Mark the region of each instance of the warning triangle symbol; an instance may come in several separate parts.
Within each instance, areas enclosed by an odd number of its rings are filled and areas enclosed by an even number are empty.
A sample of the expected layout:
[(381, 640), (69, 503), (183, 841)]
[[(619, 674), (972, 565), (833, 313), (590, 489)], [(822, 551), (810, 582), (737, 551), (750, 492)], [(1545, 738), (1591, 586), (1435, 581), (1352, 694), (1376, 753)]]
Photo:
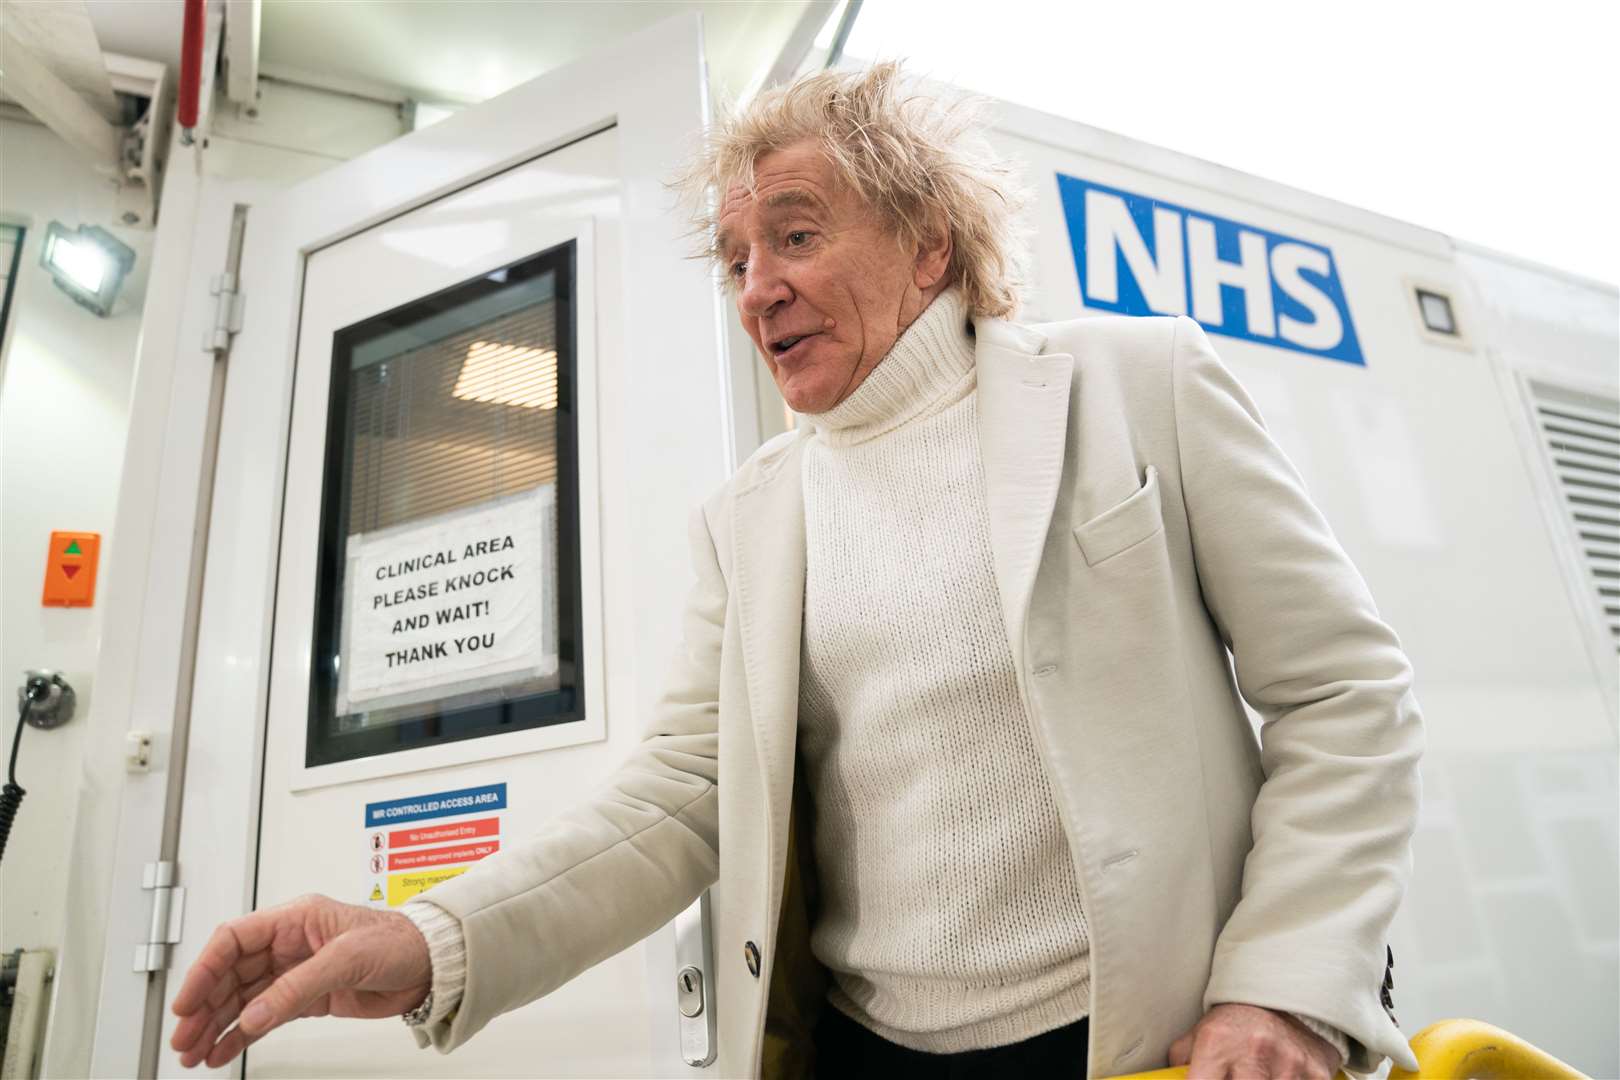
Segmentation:
[(63, 554), (70, 554), (77, 555), (83, 553), (77, 541), (78, 540), (74, 540), (69, 543)]
[(79, 565), (64, 565), (62, 569), (65, 575), (71, 580), (81, 568)]
[(374, 902), (383, 900), (384, 898), (379, 885), (375, 884), (374, 885), (372, 892), (369, 899)]

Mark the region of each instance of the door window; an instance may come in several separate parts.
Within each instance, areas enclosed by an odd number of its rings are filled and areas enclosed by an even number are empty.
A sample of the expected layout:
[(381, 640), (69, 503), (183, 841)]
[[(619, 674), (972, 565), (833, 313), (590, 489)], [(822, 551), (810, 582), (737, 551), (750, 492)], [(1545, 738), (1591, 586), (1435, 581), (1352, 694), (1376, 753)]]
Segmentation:
[(333, 341), (306, 765), (315, 766), (446, 742), (580, 720), (584, 714), (578, 648), (580, 624), (573, 253), (571, 242), (337, 331)]

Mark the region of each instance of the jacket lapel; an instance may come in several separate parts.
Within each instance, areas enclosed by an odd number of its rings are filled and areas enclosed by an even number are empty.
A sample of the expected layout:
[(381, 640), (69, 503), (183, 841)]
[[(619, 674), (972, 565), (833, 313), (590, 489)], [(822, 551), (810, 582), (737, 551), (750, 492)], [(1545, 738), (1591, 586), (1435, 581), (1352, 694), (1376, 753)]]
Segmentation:
[(1025, 667), (1023, 627), (1060, 480), (1075, 358), (1067, 354), (1040, 355), (1045, 336), (1030, 328), (1001, 320), (975, 320), (979, 439), (985, 479), (991, 547), (1007, 633), (1021, 681)]
[(802, 625), (806, 562), (801, 467), (803, 436), (792, 441), (772, 470), (733, 500), (736, 592), (745, 677), (760, 769), (768, 799), (765, 810), (774, 852), (785, 842), (786, 812), (778, 813), (776, 802), (791, 787), (797, 728)]

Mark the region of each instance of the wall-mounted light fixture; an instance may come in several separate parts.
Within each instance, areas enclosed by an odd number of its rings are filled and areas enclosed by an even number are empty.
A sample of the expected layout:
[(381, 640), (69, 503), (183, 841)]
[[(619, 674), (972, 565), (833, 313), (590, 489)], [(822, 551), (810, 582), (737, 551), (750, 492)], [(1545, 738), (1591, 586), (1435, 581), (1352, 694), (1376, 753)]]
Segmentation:
[(50, 273), (57, 286), (79, 303), (103, 317), (108, 314), (124, 280), (134, 265), (136, 252), (104, 229), (91, 225), (82, 225), (76, 230), (70, 230), (59, 222), (51, 221), (41, 251), (40, 262)]

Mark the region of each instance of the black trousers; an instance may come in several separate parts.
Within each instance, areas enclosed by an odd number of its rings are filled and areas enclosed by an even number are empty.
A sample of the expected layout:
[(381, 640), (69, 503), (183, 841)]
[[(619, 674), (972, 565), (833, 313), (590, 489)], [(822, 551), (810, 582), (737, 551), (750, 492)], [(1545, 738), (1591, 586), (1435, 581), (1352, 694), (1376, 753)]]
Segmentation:
[(910, 1049), (886, 1040), (828, 1004), (823, 1009), (814, 1033), (817, 1080), (846, 1080), (850, 1078), (912, 1078), (934, 1080), (1018, 1080), (1041, 1078), (1084, 1080), (1088, 1045), (1089, 1017), (1013, 1044), (952, 1054), (934, 1054)]

